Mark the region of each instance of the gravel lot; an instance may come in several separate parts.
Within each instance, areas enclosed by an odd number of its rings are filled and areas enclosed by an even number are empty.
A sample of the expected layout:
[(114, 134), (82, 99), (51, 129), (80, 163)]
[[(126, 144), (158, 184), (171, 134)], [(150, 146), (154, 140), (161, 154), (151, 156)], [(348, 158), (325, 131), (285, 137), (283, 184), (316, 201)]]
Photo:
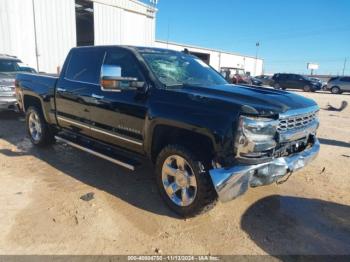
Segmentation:
[[(61, 144), (45, 149), (33, 148), (25, 134), (23, 117), (13, 113), (5, 112), (0, 113), (0, 254), (202, 254), (350, 254), (350, 106), (341, 112), (320, 110), (321, 125), (319, 135), (322, 146), (319, 157), (308, 167), (290, 177), (287, 183), (280, 185), (275, 184), (250, 190), (246, 195), (226, 204), (219, 204), (209, 213), (196, 218), (184, 220), (176, 216), (166, 208), (159, 196), (153, 178), (152, 167), (147, 163), (139, 171), (132, 173), (103, 160)], [(334, 106), (339, 106), (344, 99), (350, 104), (350, 95), (333, 95), (326, 93), (298, 93), (315, 99), (323, 109), (330, 103)], [(93, 200), (85, 201), (79, 198), (90, 192), (94, 193)]]

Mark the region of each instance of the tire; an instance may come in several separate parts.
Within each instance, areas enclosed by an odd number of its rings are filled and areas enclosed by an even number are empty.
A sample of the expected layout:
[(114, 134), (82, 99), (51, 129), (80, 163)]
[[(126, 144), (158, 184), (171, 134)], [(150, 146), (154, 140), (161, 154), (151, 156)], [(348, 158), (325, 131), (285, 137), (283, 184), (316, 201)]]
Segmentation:
[(29, 107), (26, 111), (26, 127), (27, 133), (31, 141), (35, 146), (44, 147), (50, 145), (54, 143), (54, 134), (45, 120), (41, 110), (35, 107)]
[[(174, 212), (183, 217), (192, 217), (208, 211), (214, 207), (217, 201), (217, 195), (209, 175), (205, 170), (205, 163), (204, 163), (198, 159), (197, 155), (180, 145), (168, 145), (161, 151), (157, 158), (156, 165), (156, 179), (159, 191), (161, 196), (165, 202)], [(184, 194), (186, 190), (185, 199), (183, 198)], [(169, 170), (177, 172), (166, 172)], [(178, 167), (183, 166), (184, 168)], [(182, 165), (182, 160), (184, 164)]]
[(273, 87), (275, 88), (273, 89), (281, 89), (281, 87), (278, 83), (274, 83)]
[(304, 91), (307, 92), (311, 92), (312, 88), (308, 85), (305, 85), (303, 88)]
[(337, 86), (335, 86), (331, 88), (331, 93), (334, 94), (340, 94), (341, 93), (341, 89)]

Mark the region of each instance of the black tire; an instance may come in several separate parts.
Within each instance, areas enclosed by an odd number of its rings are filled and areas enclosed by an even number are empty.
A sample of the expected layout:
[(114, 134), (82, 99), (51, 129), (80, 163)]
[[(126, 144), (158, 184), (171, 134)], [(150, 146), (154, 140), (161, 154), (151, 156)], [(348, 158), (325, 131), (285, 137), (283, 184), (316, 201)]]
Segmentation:
[[(32, 143), (36, 146), (43, 147), (48, 146), (54, 143), (55, 139), (54, 138), (54, 133), (46, 122), (41, 110), (35, 107), (29, 107), (26, 111), (26, 130), (29, 137)], [(41, 132), (40, 136), (36, 137), (31, 131), (30, 126), (30, 118), (34, 113), (37, 117), (38, 123), (39, 124), (41, 128)]]
[(334, 94), (340, 94), (341, 93), (341, 89), (337, 86), (335, 86), (331, 88), (331, 93)]
[(305, 85), (303, 88), (304, 91), (307, 92), (311, 92), (312, 90), (312, 89), (309, 85)]
[[(203, 161), (199, 160), (197, 155), (184, 147), (180, 145), (168, 145), (161, 151), (157, 158), (156, 165), (156, 179), (159, 191), (161, 196), (166, 203), (174, 212), (183, 217), (192, 217), (208, 211), (214, 207), (217, 202), (217, 194), (214, 188), (210, 177), (208, 173), (205, 169)], [(180, 156), (185, 159), (192, 169), (196, 180), (197, 188), (197, 192), (192, 203), (187, 206), (180, 206), (174, 203), (170, 198), (166, 192), (163, 184), (162, 177), (162, 170), (165, 160), (174, 155)]]
[(281, 89), (281, 88), (280, 84), (276, 83), (273, 84), (274, 89)]

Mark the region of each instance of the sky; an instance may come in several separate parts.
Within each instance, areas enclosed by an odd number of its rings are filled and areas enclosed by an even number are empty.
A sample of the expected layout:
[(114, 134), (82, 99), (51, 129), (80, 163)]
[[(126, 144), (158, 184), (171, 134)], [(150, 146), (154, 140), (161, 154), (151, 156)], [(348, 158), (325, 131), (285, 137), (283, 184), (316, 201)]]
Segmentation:
[(255, 56), (256, 52), (256, 42), (260, 43), (258, 57), (264, 59), (264, 73), (286, 72), (295, 73), (307, 73), (307, 62), (317, 63), (321, 67), (315, 73), (322, 74), (342, 74), (345, 58), (347, 58), (346, 74), (350, 75), (350, 0), (224, 0), (159, 0), (156, 30), (156, 39), (194, 45), (223, 50), (246, 55)]

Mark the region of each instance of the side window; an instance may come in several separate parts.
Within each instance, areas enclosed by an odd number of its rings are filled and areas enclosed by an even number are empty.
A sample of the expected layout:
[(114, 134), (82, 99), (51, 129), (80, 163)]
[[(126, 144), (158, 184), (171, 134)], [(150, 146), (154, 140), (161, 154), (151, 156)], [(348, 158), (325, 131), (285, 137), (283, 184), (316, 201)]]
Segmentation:
[(339, 80), (346, 82), (350, 82), (350, 77), (344, 77)]
[(121, 67), (121, 71), (122, 77), (129, 77), (136, 78), (139, 80), (143, 82), (144, 78), (140, 70), (140, 68), (136, 59), (132, 53), (126, 50), (114, 50), (112, 51), (107, 52), (106, 57), (104, 63), (106, 65), (112, 65)]
[(103, 60), (105, 52), (102, 50), (86, 49), (81, 49), (73, 50), (70, 60), (66, 73), (65, 77), (69, 80), (86, 82), (88, 83), (99, 84), (100, 80), (100, 73)]
[(287, 80), (288, 78), (288, 76), (284, 74), (280, 74), (279, 77), (280, 80)]

